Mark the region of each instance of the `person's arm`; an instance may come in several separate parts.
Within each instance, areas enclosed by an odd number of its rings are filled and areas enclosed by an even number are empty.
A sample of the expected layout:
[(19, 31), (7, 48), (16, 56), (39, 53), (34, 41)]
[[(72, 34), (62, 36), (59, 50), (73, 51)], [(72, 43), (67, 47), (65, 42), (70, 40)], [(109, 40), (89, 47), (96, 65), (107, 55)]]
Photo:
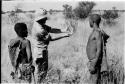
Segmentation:
[(50, 34), (51, 33), (56, 33), (54, 34), (62, 33), (61, 29), (51, 28)]
[(71, 36), (68, 34), (64, 34), (66, 35), (62, 35), (57, 37), (51, 37), (50, 35), (50, 41), (54, 41), (67, 37)]
[(31, 48), (31, 44), (29, 40), (27, 40), (26, 45), (26, 51), (28, 59), (29, 64), (31, 61), (32, 63), (32, 53)]
[(102, 37), (101, 33), (99, 33), (97, 34), (97, 38), (96, 49), (97, 47), (96, 55), (97, 59), (98, 59), (102, 52), (101, 53), (102, 45)]
[(69, 31), (63, 31), (60, 29), (55, 28), (51, 28), (50, 33), (58, 34), (61, 33), (69, 33)]

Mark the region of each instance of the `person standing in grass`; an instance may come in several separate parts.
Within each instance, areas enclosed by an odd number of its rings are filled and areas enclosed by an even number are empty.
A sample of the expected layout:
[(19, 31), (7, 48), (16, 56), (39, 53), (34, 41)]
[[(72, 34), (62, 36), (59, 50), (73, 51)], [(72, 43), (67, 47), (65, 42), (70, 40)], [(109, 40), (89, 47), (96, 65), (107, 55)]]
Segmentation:
[(101, 72), (105, 72), (108, 71), (108, 68), (106, 54), (106, 44), (108, 37), (109, 39), (109, 35), (107, 35), (101, 28), (100, 30), (99, 24), (100, 26), (101, 19), (100, 15), (96, 14), (92, 14), (90, 17), (89, 21), (91, 29), (92, 27), (93, 29), (93, 30), (90, 35), (88, 40), (86, 49), (88, 60), (89, 58), (89, 66), (88, 66), (91, 76), (92, 81), (96, 84), (100, 84)]
[[(33, 46), (33, 51), (34, 55), (33, 53), (34, 62), (36, 66), (36, 76), (37, 82), (38, 84), (44, 81), (45, 78), (47, 74), (48, 66), (48, 46), (50, 41), (54, 41), (62, 38), (69, 37), (70, 34), (68, 33), (63, 33), (61, 36), (54, 38), (51, 37), (50, 33), (54, 33), (55, 30), (56, 30), (55, 34), (57, 31), (58, 30), (58, 34), (59, 33), (59, 29), (56, 29), (51, 28), (50, 26), (46, 25), (46, 22), (48, 19), (47, 15), (46, 17), (47, 11), (44, 9), (38, 9), (37, 11), (36, 9), (35, 17), (34, 26), (33, 24), (32, 32), (33, 42), (32, 40)], [(61, 30), (60, 33), (62, 33)]]
[(28, 34), (27, 27), (25, 23), (16, 23), (14, 27), (15, 33), (16, 31), (17, 37), (13, 39), (12, 38), (8, 46), (10, 59), (14, 70), (12, 71), (11, 75), (15, 81), (19, 82), (16, 80), (20, 79), (18, 80), (23, 80), (28, 82), (31, 83), (32, 79), (32, 74), (35, 68), (35, 67), (32, 66), (32, 62), (33, 60), (32, 58), (31, 45), (30, 41), (26, 38)]

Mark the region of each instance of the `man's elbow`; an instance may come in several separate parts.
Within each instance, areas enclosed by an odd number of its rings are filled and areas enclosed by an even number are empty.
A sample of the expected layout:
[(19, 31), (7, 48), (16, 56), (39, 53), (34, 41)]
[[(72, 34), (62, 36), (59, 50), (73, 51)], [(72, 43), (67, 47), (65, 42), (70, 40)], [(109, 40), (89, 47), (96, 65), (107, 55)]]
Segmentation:
[(54, 41), (52, 38), (50, 41)]
[(54, 41), (55, 40), (51, 38), (50, 41)]

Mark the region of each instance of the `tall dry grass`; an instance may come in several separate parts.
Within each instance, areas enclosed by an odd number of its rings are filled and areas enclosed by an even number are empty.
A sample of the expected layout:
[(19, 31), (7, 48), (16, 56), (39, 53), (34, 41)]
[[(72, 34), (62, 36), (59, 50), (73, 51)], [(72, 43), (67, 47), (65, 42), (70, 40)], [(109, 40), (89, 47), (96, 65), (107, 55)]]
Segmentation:
[[(69, 19), (70, 20), (65, 20), (63, 15), (59, 13), (59, 14), (52, 15), (48, 16), (50, 17), (50, 20), (46, 23), (51, 26), (59, 28), (63, 30), (67, 30), (73, 33), (73, 35), (71, 37), (62, 39), (54, 42), (50, 42), (49, 49), (49, 67), (47, 76), (45, 81), (45, 84), (49, 83), (60, 84), (89, 84), (89, 78), (90, 74), (89, 74), (87, 66), (88, 60), (86, 55), (86, 51), (85, 51), (88, 38), (92, 30), (89, 26), (88, 19), (85, 20), (85, 21)], [(117, 20), (120, 21), (116, 25), (111, 27), (102, 25), (101, 27), (110, 35), (110, 38), (107, 44), (107, 57), (109, 65), (109, 72), (107, 75), (105, 74), (102, 75), (102, 81), (107, 82), (107, 83), (108, 84), (123, 84), (124, 80), (124, 72), (123, 61), (124, 63), (123, 56), (123, 47), (124, 43), (123, 40), (124, 36), (124, 32), (122, 32), (124, 28), (123, 24), (124, 20), (123, 21), (123, 16)], [(16, 35), (13, 28), (15, 23), (18, 22), (24, 22), (26, 23), (28, 27), (28, 31), (31, 32), (32, 27), (34, 18), (34, 15), (31, 13), (19, 13), (17, 17), (18, 17), (18, 21), (14, 22), (8, 19), (12, 18), (7, 15), (9, 14), (6, 14), (2, 15), (2, 56), (1, 54), (2, 62), (2, 78), (3, 82), (14, 82), (12, 81), (11, 81), (9, 76), (10, 72), (11, 71), (7, 69), (12, 67), (11, 66), (8, 54), (7, 46), (9, 41), (16, 36)], [(15, 18), (11, 19), (13, 20)], [(105, 84), (107, 84), (106, 83), (102, 83)], [(31, 34), (30, 32), (29, 35)]]

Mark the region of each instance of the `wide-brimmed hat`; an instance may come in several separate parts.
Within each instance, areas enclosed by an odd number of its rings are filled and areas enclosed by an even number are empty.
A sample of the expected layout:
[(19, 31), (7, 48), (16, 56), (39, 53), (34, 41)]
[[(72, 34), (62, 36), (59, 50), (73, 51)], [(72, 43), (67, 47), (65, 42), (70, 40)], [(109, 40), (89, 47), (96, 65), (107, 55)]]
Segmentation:
[(43, 20), (43, 21), (48, 19), (47, 16), (47, 11), (45, 9), (41, 8), (40, 8), (36, 10), (35, 13), (35, 21), (42, 20)]

